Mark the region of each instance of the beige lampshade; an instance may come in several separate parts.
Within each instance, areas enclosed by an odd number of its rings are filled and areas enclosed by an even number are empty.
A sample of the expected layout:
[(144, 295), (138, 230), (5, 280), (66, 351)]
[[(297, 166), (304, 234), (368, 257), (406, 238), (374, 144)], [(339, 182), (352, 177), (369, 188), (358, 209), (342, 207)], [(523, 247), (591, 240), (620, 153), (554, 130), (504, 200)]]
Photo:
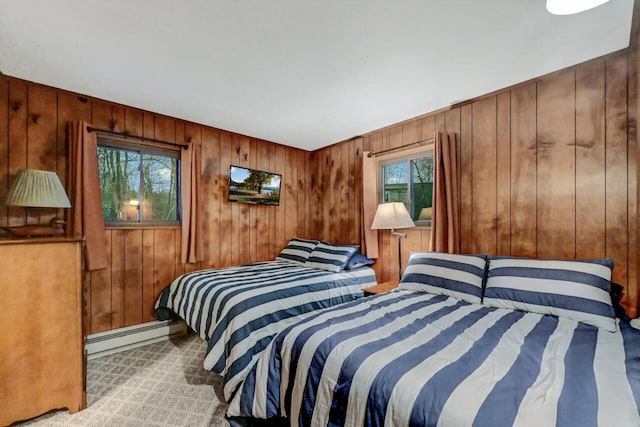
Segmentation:
[(38, 207), (53, 208), (70, 208), (71, 204), (59, 179), (55, 172), (30, 169), (20, 169), (8, 193), (5, 201), (8, 206)]
[(370, 229), (383, 229), (406, 228), (414, 227), (415, 225), (410, 216), (405, 206), (402, 202), (390, 202), (377, 205), (378, 206)]
[(430, 207), (426, 207), (428, 208), (422, 208), (420, 212), (420, 214), (418, 220), (431, 220), (432, 218), (432, 208)]

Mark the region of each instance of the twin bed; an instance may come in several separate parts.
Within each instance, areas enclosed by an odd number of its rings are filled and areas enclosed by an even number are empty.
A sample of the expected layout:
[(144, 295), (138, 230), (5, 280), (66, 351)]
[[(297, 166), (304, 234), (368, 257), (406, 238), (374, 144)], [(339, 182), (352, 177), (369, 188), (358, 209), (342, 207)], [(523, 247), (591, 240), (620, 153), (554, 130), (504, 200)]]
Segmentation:
[(324, 426), (503, 426), (551, 425), (566, 426), (640, 426), (640, 332), (616, 317), (610, 295), (612, 260), (606, 259), (587, 261), (552, 261), (431, 253), (412, 253), (398, 290), (335, 305), (288, 319), (260, 348), (228, 395), (230, 403), (227, 414), (232, 425), (249, 425), (263, 419), (263, 425)]
[(224, 396), (228, 401), (255, 360), (276, 334), (292, 323), (320, 309), (351, 301), (363, 296), (363, 289), (376, 284), (375, 272), (366, 265), (366, 258), (356, 256), (357, 246), (334, 245), (305, 239), (293, 238), (274, 261), (263, 262), (234, 267), (202, 270), (180, 276), (164, 289), (156, 302), (155, 311), (159, 321), (179, 317), (195, 332), (208, 343), (203, 367), (224, 376)]

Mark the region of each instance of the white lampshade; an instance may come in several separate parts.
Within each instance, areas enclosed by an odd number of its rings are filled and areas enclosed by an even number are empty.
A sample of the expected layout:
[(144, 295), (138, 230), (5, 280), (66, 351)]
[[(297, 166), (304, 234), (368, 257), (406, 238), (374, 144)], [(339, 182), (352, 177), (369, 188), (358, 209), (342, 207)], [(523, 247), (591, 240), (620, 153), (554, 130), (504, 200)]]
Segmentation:
[(384, 229), (407, 228), (414, 227), (415, 225), (408, 212), (404, 204), (400, 202), (390, 202), (377, 205), (378, 206), (370, 229)]
[(6, 205), (11, 206), (58, 208), (70, 208), (71, 204), (59, 179), (55, 172), (30, 169), (20, 169), (6, 197)]
[(610, 0), (547, 0), (546, 7), (549, 12), (556, 15), (568, 15), (582, 12), (598, 6), (609, 1)]

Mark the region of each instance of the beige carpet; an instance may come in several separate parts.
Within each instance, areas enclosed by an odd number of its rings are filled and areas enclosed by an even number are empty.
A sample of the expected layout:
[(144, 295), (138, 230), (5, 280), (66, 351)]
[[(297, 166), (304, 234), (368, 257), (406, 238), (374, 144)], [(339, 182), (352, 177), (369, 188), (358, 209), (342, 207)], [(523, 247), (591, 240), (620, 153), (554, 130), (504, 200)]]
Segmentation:
[(227, 406), (222, 395), (222, 379), (217, 375), (202, 369), (206, 343), (196, 335), (187, 335), (172, 341), (161, 342), (88, 361), (87, 372), (87, 409), (72, 415), (65, 410), (52, 412), (31, 420), (17, 424), (21, 426), (87, 426), (91, 427), (132, 426), (156, 426), (160, 427), (187, 426), (197, 427), (229, 425), (223, 416)]

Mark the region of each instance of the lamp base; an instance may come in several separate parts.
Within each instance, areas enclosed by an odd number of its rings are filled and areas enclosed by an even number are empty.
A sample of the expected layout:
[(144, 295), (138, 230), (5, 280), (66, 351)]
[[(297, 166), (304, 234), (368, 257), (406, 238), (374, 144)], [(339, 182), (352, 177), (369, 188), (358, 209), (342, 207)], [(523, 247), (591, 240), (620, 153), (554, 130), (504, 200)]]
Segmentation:
[(56, 218), (53, 218), (48, 225), (30, 225), (7, 227), (0, 227), (2, 229), (6, 231), (11, 235), (17, 237), (36, 237), (59, 236), (64, 234), (64, 229), (60, 226), (66, 222)]

